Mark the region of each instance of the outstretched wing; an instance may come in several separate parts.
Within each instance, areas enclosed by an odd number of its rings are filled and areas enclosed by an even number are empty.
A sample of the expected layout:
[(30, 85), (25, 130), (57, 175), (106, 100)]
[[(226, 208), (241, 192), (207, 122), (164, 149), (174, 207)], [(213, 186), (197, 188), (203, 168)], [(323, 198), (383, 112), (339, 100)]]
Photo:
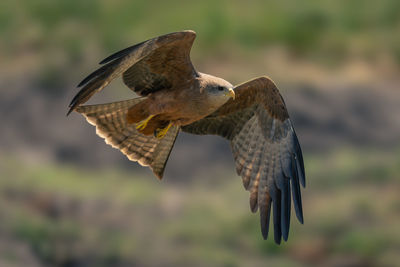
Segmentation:
[(302, 203), (299, 182), (305, 187), (305, 177), (304, 166), (301, 149), (295, 132), (290, 121), (284, 102), (274, 83), (268, 77), (261, 77), (235, 87), (236, 100), (230, 100), (215, 112), (207, 117), (181, 128), (183, 131), (195, 134), (213, 134), (222, 136), (230, 140), (238, 174), (242, 177), (244, 186), (250, 193), (250, 207), (252, 212), (256, 212), (259, 206), (262, 236), (267, 240), (268, 234), (271, 206), (273, 206), (274, 239), (279, 245), (282, 236), (286, 242), (289, 232), (291, 205), (291, 192), (293, 197), (294, 207), (298, 220), (303, 223)]
[(179, 127), (175, 126), (171, 128), (165, 136), (161, 139), (156, 138), (153, 136), (146, 136), (139, 133), (136, 129), (134, 124), (128, 124), (126, 120), (127, 111), (131, 106), (137, 104), (145, 98), (134, 99), (105, 104), (80, 106), (75, 110), (85, 116), (88, 122), (96, 126), (96, 132), (100, 137), (104, 138), (106, 143), (119, 150), (131, 160), (136, 161), (143, 166), (148, 166), (159, 179), (162, 179), (165, 166), (179, 131)]
[(101, 90), (111, 82), (115, 78), (122, 74), (124, 83), (138, 94), (143, 96), (156, 91), (172, 88), (198, 75), (190, 60), (190, 50), (196, 35), (194, 31), (182, 31), (168, 34), (154, 38), (127, 48), (111, 55), (99, 63), (105, 65), (96, 70), (79, 83), (78, 87), (83, 87), (73, 99), (69, 105), (70, 109), (67, 114), (73, 111), (76, 107), (85, 102), (95, 93)]

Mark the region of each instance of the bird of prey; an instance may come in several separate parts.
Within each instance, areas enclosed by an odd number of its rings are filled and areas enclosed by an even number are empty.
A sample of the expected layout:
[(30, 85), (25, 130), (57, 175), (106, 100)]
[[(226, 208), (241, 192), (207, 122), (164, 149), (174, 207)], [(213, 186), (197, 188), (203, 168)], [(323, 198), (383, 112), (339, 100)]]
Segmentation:
[[(102, 66), (84, 79), (78, 86), (82, 88), (70, 103), (68, 114), (74, 110), (85, 116), (88, 122), (96, 126), (96, 133), (113, 147), (118, 149), (130, 159), (150, 168), (158, 178), (162, 179), (165, 166), (179, 131), (200, 135), (212, 134), (221, 136), (229, 140), (234, 158), (237, 172), (242, 178), (245, 189), (250, 192), (250, 207), (252, 212), (259, 210), (262, 235), (266, 240), (268, 236), (271, 208), (273, 212), (274, 241), (278, 244), (288, 239), (292, 198), (295, 213), (299, 221), (303, 224), (303, 217), (300, 184), (305, 188), (305, 173), (302, 152), (282, 97), (274, 83), (267, 77), (260, 77), (235, 86), (220, 78), (196, 71), (190, 59), (190, 51), (196, 35), (194, 31), (181, 31), (160, 36), (129, 47), (114, 54), (101, 61)], [(113, 103), (82, 106), (93, 94), (101, 90), (120, 75), (127, 86), (141, 97)]]

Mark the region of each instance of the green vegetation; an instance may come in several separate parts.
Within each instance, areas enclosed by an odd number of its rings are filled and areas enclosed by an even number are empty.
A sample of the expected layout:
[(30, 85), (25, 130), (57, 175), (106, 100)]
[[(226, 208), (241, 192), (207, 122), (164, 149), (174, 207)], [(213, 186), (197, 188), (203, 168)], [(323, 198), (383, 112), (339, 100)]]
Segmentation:
[[(0, 266), (192, 266), (340, 266), (349, 262), (356, 266), (397, 266), (400, 261), (400, 199), (400, 149), (377, 148), (388, 132), (395, 133), (398, 122), (391, 117), (385, 117), (382, 124), (377, 124), (378, 118), (395, 113), (397, 91), (393, 90), (393, 102), (383, 100), (369, 108), (352, 95), (355, 115), (338, 124), (336, 110), (324, 110), (323, 104), (347, 102), (346, 106), (352, 106), (344, 91), (353, 89), (346, 79), (368, 85), (383, 92), (397, 85), (397, 80), (383, 80), (398, 75), (400, 62), (400, 0), (389, 0), (229, 1), (60, 0), (1, 0), (0, 5), (0, 65), (2, 69), (0, 107), (3, 112), (0, 151)], [(366, 126), (379, 129), (370, 136), (381, 136), (372, 149), (367, 140), (356, 148), (341, 147), (314, 154), (306, 153), (307, 188), (303, 192), (305, 224), (300, 226), (293, 213), (289, 242), (277, 247), (272, 239), (262, 240), (258, 216), (250, 213), (247, 193), (242, 187), (240, 178), (233, 175), (233, 169), (209, 168), (209, 176), (180, 183), (171, 176), (160, 182), (146, 172), (128, 172), (115, 164), (115, 169), (100, 168), (105, 158), (93, 169), (82, 167), (93, 154), (87, 147), (89, 138), (95, 138), (91, 127), (91, 135), (71, 134), (71, 128), (78, 125), (73, 115), (66, 120), (64, 116), (68, 99), (74, 93), (72, 87), (104, 57), (111, 53), (154, 36), (184, 29), (192, 29), (199, 33), (191, 55), (196, 66), (237, 83), (254, 76), (275, 73), (283, 87), (301, 89), (309, 101), (324, 101), (320, 107), (309, 107), (300, 100), (297, 109), (316, 109), (299, 115), (297, 125), (305, 123), (308, 133), (315, 131), (308, 140), (321, 133), (321, 126), (336, 134), (344, 127)], [(116, 81), (106, 93), (107, 99), (121, 96), (126, 90)], [(320, 66), (341, 66), (348, 75), (337, 76), (329, 69)], [(338, 99), (334, 94), (324, 94), (324, 89), (333, 89), (344, 84)], [(321, 120), (311, 123), (306, 115), (322, 113)], [(308, 90), (308, 80), (318, 91), (319, 96)], [(319, 91), (321, 83), (329, 85)], [(363, 131), (347, 131), (355, 135)], [(392, 122), (393, 128), (384, 128)], [(191, 147), (179, 151), (186, 153)], [(373, 68), (380, 65), (379, 72)]]
[[(281, 266), (297, 266), (327, 262), (334, 258), (351, 256), (361, 262), (367, 261), (378, 265), (383, 262), (394, 266), (400, 258), (388, 258), (400, 245), (398, 221), (400, 203), (398, 199), (400, 153), (339, 151), (327, 157), (305, 156), (308, 175), (308, 185), (303, 194), (305, 213), (305, 225), (301, 225), (293, 219), (289, 242), (277, 247), (271, 239), (263, 241), (260, 234), (258, 216), (251, 214), (247, 204), (247, 193), (242, 188), (239, 177), (224, 179), (213, 187), (207, 185), (210, 181), (201, 182), (195, 181), (185, 185), (172, 185), (169, 181), (159, 182), (154, 178), (120, 171), (94, 171), (62, 166), (42, 167), (27, 166), (21, 169), (15, 168), (16, 161), (2, 159), (1, 176), (9, 178), (0, 181), (2, 223), (0, 231), (9, 233), (15, 238), (28, 244), (35, 255), (42, 261), (51, 265), (64, 266), (70, 261), (99, 266), (122, 266), (139, 262), (146, 266), (163, 265), (175, 265), (260, 266), (270, 262)], [(377, 176), (374, 180), (364, 176), (365, 172)], [(389, 171), (380, 176), (382, 168)]]
[(108, 53), (145, 39), (165, 33), (185, 29), (193, 29), (201, 35), (196, 46), (200, 54), (221, 51), (220, 47), (230, 44), (252, 51), (273, 45), (282, 45), (298, 55), (306, 55), (321, 60), (344, 60), (350, 55), (366, 57), (373, 57), (382, 53), (387, 53), (395, 58), (400, 64), (400, 36), (393, 32), (398, 32), (400, 23), (400, 5), (398, 0), (387, 0), (377, 1), (371, 0), (311, 1), (299, 2), (294, 0), (274, 1), (253, 0), (245, 3), (238, 1), (151, 1), (133, 1), (125, 0), (110, 2), (105, 0), (95, 1), (62, 0), (58, 1), (39, 0), (35, 1), (3, 1), (0, 7), (0, 32), (5, 48), (9, 51), (20, 49), (45, 49), (49, 53), (53, 50), (59, 53), (67, 52), (69, 60), (78, 60), (83, 56), (89, 43), (98, 45)]

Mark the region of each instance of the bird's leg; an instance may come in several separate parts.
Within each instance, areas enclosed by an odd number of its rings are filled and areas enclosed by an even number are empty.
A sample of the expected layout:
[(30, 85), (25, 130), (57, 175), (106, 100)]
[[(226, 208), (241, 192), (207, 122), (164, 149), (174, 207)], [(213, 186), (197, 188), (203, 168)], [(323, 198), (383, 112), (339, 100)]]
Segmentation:
[(148, 123), (155, 115), (150, 115), (150, 116), (136, 124), (136, 128), (137, 130), (141, 130), (145, 129)]
[(159, 139), (163, 138), (165, 136), (172, 125), (172, 123), (170, 123), (164, 128), (160, 129), (160, 128), (155, 130), (154, 132), (154, 136)]

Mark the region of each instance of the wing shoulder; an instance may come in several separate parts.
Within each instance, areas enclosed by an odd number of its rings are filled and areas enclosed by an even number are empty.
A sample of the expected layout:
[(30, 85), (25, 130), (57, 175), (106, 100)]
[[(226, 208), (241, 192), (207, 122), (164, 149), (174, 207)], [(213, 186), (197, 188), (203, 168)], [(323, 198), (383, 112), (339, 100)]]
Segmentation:
[(268, 111), (272, 117), (283, 121), (289, 117), (284, 101), (278, 89), (275, 84), (270, 78), (263, 76), (249, 81), (241, 84), (235, 87), (236, 99), (234, 100), (232, 99), (220, 108), (215, 115), (224, 115), (232, 113), (246, 109), (255, 105), (258, 105)]

